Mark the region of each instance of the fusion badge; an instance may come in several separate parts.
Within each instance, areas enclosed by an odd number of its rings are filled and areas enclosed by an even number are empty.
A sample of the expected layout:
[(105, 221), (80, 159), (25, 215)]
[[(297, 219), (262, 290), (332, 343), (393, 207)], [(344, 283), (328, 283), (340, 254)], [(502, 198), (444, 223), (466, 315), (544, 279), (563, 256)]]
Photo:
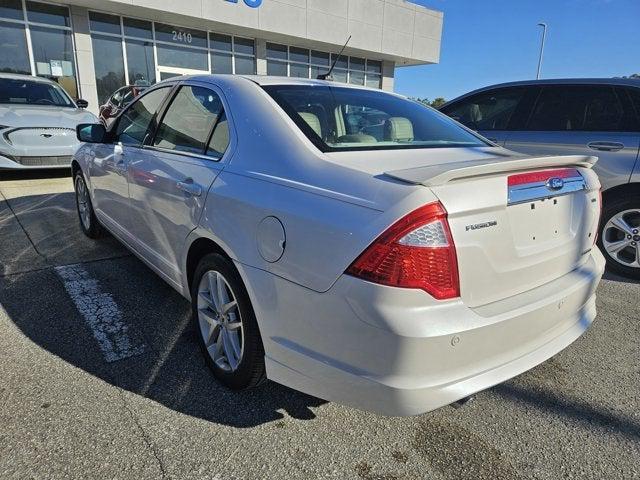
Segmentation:
[(465, 226), (466, 231), (484, 229), (484, 228), (493, 227), (498, 225), (497, 221), (491, 221), (487, 222), (470, 225)]

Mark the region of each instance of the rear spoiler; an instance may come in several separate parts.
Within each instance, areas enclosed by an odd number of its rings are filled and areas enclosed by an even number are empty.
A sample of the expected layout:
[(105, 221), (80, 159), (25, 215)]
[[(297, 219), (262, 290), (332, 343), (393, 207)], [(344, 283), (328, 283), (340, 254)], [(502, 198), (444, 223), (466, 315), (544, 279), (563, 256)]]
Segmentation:
[(465, 178), (486, 176), (499, 173), (523, 171), (537, 169), (563, 167), (575, 167), (592, 168), (599, 158), (592, 156), (572, 155), (574, 156), (510, 157), (506, 160), (495, 158), (483, 160), (474, 160), (439, 164), (399, 170), (387, 171), (385, 175), (410, 183), (431, 187), (441, 185)]

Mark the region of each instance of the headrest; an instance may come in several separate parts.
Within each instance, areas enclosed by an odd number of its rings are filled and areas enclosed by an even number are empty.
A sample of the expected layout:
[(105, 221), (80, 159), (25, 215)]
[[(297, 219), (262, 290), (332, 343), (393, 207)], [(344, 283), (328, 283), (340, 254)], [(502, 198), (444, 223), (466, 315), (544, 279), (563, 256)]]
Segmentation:
[(337, 139), (339, 143), (376, 143), (377, 139), (371, 135), (365, 134), (349, 134), (341, 136)]
[(414, 135), (413, 126), (410, 120), (404, 117), (390, 117), (385, 124), (385, 139), (388, 141), (396, 141), (394, 142), (404, 141), (409, 142), (414, 140)]

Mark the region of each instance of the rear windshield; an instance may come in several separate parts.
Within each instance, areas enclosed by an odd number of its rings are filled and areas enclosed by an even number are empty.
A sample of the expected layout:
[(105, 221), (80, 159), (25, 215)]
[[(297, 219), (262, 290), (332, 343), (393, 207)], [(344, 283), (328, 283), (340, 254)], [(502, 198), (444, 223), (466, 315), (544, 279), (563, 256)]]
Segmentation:
[(74, 105), (62, 88), (54, 84), (28, 80), (0, 78), (0, 104), (10, 104), (33, 105), (51, 106), (74, 107)]
[(474, 146), (491, 146), (479, 137), (463, 129), (446, 116), (417, 102), (379, 91), (321, 85), (269, 85), (264, 88), (285, 111), (312, 142), (323, 151), (459, 147)]

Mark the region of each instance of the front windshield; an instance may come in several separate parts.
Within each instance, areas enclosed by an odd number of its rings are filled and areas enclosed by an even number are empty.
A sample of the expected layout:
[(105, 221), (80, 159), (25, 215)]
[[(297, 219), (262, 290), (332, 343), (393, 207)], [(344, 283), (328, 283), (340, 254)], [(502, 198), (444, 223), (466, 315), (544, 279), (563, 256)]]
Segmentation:
[(380, 91), (321, 85), (269, 85), (264, 88), (287, 113), (307, 136), (323, 151), (458, 147), (490, 145), (458, 125), (446, 116), (414, 101)]
[(0, 104), (35, 105), (50, 106), (73, 107), (75, 106), (69, 97), (63, 89), (57, 85), (43, 82), (29, 80), (0, 78)]

